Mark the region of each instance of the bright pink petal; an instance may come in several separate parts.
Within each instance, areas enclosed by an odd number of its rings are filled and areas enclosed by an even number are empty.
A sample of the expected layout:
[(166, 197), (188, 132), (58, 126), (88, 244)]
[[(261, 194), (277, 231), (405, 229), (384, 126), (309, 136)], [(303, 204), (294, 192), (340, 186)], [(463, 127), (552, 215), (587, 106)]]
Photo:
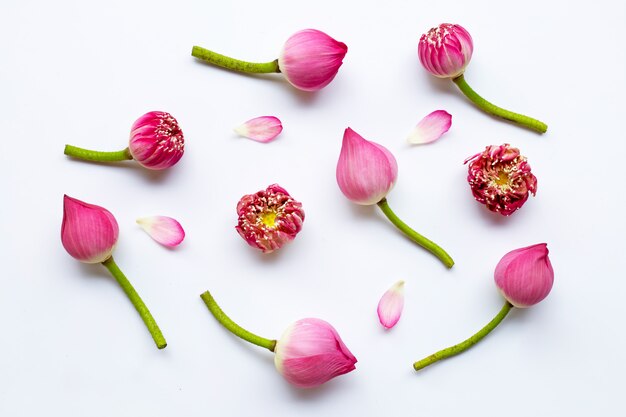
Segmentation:
[(380, 300), (378, 306), (377, 311), (380, 322), (385, 328), (393, 328), (399, 320), (401, 316), (404, 304), (404, 281), (400, 280), (387, 291), (385, 293)]
[(137, 223), (156, 241), (161, 244), (168, 247), (173, 247), (179, 245), (183, 240), (186, 234), (178, 221), (172, 218), (164, 216), (153, 216), (137, 219)]
[(436, 110), (422, 119), (408, 137), (407, 141), (412, 144), (425, 144), (433, 142), (440, 138), (443, 135), (450, 129), (452, 121), (452, 116), (444, 110)]
[(273, 116), (262, 116), (249, 120), (240, 126), (234, 128), (235, 132), (242, 136), (262, 143), (266, 143), (271, 141), (277, 137), (282, 132), (283, 128), (281, 121), (277, 118)]

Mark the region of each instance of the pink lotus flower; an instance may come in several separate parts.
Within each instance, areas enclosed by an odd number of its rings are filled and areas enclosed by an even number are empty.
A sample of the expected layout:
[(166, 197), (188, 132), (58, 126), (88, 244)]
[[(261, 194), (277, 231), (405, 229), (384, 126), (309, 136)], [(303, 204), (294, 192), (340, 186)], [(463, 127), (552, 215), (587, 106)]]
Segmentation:
[(349, 372), (355, 369), (356, 359), (344, 344), (336, 330), (328, 322), (314, 318), (308, 318), (296, 321), (286, 330), (281, 338), (277, 341), (275, 349), (275, 363), (277, 370), (291, 383), (302, 388), (311, 388), (322, 384), (335, 377)]
[(342, 193), (352, 202), (363, 205), (373, 205), (384, 199), (394, 186), (397, 179), (398, 171), (397, 163), (394, 156), (384, 147), (374, 142), (370, 142), (348, 127), (344, 133), (342, 146), (336, 170), (337, 182)]
[(238, 221), (237, 231), (244, 240), (251, 246), (259, 249), (265, 253), (269, 253), (281, 247), (286, 243), (294, 239), (301, 229), (305, 217), (302, 204), (291, 197), (288, 192), (276, 183), (256, 193), (243, 196), (237, 205)]
[(554, 274), (548, 255), (548, 250), (545, 242), (509, 252), (501, 260), (496, 267), (494, 275), (496, 284), (506, 300), (499, 313), (486, 325), (476, 333), (464, 341), (434, 353), (414, 363), (414, 369), (418, 371), (439, 361), (459, 354), (470, 348), (480, 341), (499, 325), (513, 307), (525, 308), (540, 302), (549, 294), (553, 284)]
[(143, 230), (158, 243), (168, 247), (174, 247), (180, 244), (184, 240), (185, 234), (184, 230), (177, 220), (166, 216), (151, 216), (137, 219), (136, 221)]
[(441, 78), (455, 78), (462, 74), (469, 63), (471, 59), (473, 51), (473, 44), (471, 36), (462, 26), (455, 24), (443, 23), (436, 27), (430, 29), (427, 33), (422, 35), (419, 41), (418, 52), (421, 63), (431, 74)]
[(394, 327), (400, 319), (404, 305), (404, 281), (400, 280), (385, 292), (378, 304), (377, 313), (381, 324), (388, 329)]
[(282, 73), (291, 85), (303, 91), (317, 91), (329, 84), (335, 77), (347, 52), (347, 46), (343, 43), (337, 41), (321, 31), (313, 29), (306, 29), (296, 33), (287, 40), (278, 59), (268, 62), (259, 63), (243, 61), (222, 55), (198, 46), (192, 47), (192, 56), (214, 65), (236, 71), (248, 73)]
[(249, 120), (240, 126), (234, 129), (236, 133), (242, 136), (258, 142), (265, 143), (272, 141), (274, 139), (282, 132), (283, 128), (281, 121), (277, 118), (273, 116), (262, 116)]
[(291, 36), (285, 44), (278, 60), (279, 69), (293, 86), (304, 91), (318, 91), (330, 83), (336, 75), (348, 50), (345, 44), (337, 41), (323, 32), (313, 29), (307, 29), (298, 32)]
[(184, 139), (183, 134), (175, 118), (168, 113), (157, 111), (152, 111), (139, 118), (132, 126), (129, 147), (129, 151), (133, 158), (144, 167), (155, 170), (160, 170), (168, 168), (177, 163), (181, 158), (184, 152)]
[(144, 302), (115, 262), (112, 256), (113, 248), (117, 242), (119, 231), (117, 222), (109, 211), (101, 207), (83, 202), (65, 195), (64, 200), (64, 210), (61, 231), (61, 238), (63, 246), (71, 256), (82, 262), (91, 264), (100, 263), (107, 268), (122, 288), (143, 320), (155, 343), (159, 349), (165, 348), (167, 343), (156, 322)]
[(423, 118), (411, 133), (407, 139), (408, 142), (412, 144), (426, 144), (431, 143), (437, 140), (442, 136), (450, 129), (452, 122), (452, 116), (444, 110), (436, 110)]
[(399, 218), (389, 207), (386, 197), (395, 184), (398, 173), (397, 163), (393, 155), (384, 147), (374, 142), (368, 141), (355, 132), (351, 128), (347, 128), (344, 133), (342, 146), (336, 170), (336, 179), (342, 193), (352, 202), (363, 205), (378, 205), (389, 220), (409, 238), (436, 256), (449, 268), (453, 267), (454, 262), (450, 256), (439, 246), (412, 229)]
[(68, 253), (77, 260), (86, 263), (100, 263), (110, 258), (118, 239), (119, 229), (115, 218), (109, 211), (99, 206), (86, 203), (65, 195), (63, 203), (64, 209), (61, 233), (62, 244)]
[(511, 251), (503, 257), (496, 267), (494, 275), (496, 285), (507, 300), (516, 307), (523, 308), (536, 304), (545, 298), (551, 291), (554, 279), (554, 272), (548, 256), (549, 252), (545, 243), (538, 244)]
[(529, 193), (536, 194), (537, 186), (537, 179), (532, 173), (526, 158), (520, 155), (519, 149), (511, 147), (508, 143), (498, 146), (487, 146), (484, 152), (475, 155), (466, 159), (464, 163), (469, 163), (467, 179), (476, 200), (486, 205), (489, 210), (508, 216), (520, 208), (527, 201)]
[(279, 340), (270, 339), (259, 336), (243, 328), (230, 319), (219, 306), (208, 290), (200, 295), (206, 306), (217, 321), (233, 334), (248, 342), (267, 349), (275, 353), (275, 366), (287, 381), (301, 388), (310, 388), (318, 386), (337, 376), (347, 373), (355, 369), (356, 359), (344, 344), (336, 330), (328, 322), (314, 318), (308, 318), (299, 320), (290, 325)]

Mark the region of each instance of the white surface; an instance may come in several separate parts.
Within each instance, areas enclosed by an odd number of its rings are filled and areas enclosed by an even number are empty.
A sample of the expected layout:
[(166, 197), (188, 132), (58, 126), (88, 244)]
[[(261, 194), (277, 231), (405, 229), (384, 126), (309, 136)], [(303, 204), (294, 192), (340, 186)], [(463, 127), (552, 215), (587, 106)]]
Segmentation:
[[(625, 6), (623, 1), (568, 2), (523, 1), (377, 2), (225, 2), (117, 1), (97, 2), (59, 1), (5, 1), (0, 8), (0, 111), (2, 123), (2, 273), (0, 291), (0, 416), (245, 416), (249, 415), (320, 416), (358, 415), (479, 416), (618, 415), (623, 408), (623, 375), (626, 370), (624, 320), (626, 283), (619, 261), (625, 256), (624, 183)], [(198, 295), (209, 288), (232, 319), (263, 336), (276, 337), (294, 320), (311, 315), (331, 321), (359, 361), (355, 371), (314, 390), (302, 391), (289, 386), (274, 369), (272, 354), (227, 334), (208, 313)], [(398, 161), (400, 177), (388, 200), (402, 219), (450, 251), (458, 264), (450, 271), (402, 236), (375, 208), (357, 207), (342, 197), (334, 178), (343, 129), (348, 126), (391, 149)], [(273, 60), (290, 33), (309, 27), (321, 29), (350, 47), (337, 78), (319, 94), (299, 93), (278, 76), (258, 77), (235, 74), (196, 62), (189, 54), (194, 43), (246, 60)], [(151, 309), (170, 345), (159, 352), (124, 294), (102, 266), (82, 266), (65, 252), (59, 239), (63, 193), (108, 208), (120, 223), (120, 240), (114, 257)], [(473, 334), (496, 314), (502, 302), (492, 281), (492, 271), (504, 252), (545, 240), (557, 275), (552, 294), (535, 308), (513, 312), (492, 335), (466, 353), (415, 374), (412, 362)], [(421, 68), (415, 51), (420, 33), (443, 21), (462, 23), (475, 39), (475, 54), (465, 76), (478, 92), (500, 105), (547, 121), (550, 129), (544, 137), (488, 117), (469, 104), (451, 82), (435, 80)], [(507, 142), (521, 148), (539, 180), (538, 194), (510, 219), (490, 214), (470, 196), (463, 159), (489, 145)], [(188, 143), (182, 162), (163, 175), (149, 173), (130, 162), (119, 167), (76, 162), (62, 155), (64, 143), (107, 151), (124, 148), (132, 121), (148, 110), (166, 110), (179, 119)], [(234, 230), (237, 200), (277, 181), (303, 203), (307, 218), (298, 239), (273, 256), (263, 256), (247, 246)], [(136, 218), (157, 213), (178, 218), (188, 232), (186, 242), (173, 252), (156, 245), (135, 223)], [(453, 128), (437, 144), (409, 147), (404, 138), (424, 115), (441, 107), (453, 115)], [(406, 308), (398, 325), (387, 333), (377, 322), (376, 305), (383, 292), (398, 279), (406, 280)], [(275, 142), (263, 145), (236, 136), (231, 128), (257, 115), (278, 115), (286, 128)]]

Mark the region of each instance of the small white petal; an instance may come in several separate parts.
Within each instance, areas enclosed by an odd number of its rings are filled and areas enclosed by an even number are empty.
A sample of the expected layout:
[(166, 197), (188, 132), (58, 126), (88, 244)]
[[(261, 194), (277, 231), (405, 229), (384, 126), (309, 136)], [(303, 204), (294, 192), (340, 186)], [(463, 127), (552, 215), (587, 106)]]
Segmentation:
[(378, 305), (377, 311), (380, 322), (386, 328), (392, 328), (400, 319), (404, 305), (404, 281), (400, 280), (391, 287), (381, 298)]
[(407, 141), (412, 144), (425, 144), (433, 142), (438, 139), (450, 129), (452, 121), (452, 116), (444, 110), (436, 110), (425, 117), (421, 120), (407, 138)]
[(271, 141), (281, 133), (283, 129), (281, 121), (277, 118), (273, 116), (262, 116), (249, 120), (240, 126), (234, 129), (236, 133), (242, 136), (262, 143), (266, 143)]
[(152, 216), (137, 219), (137, 223), (156, 241), (161, 244), (168, 247), (173, 247), (179, 245), (183, 240), (186, 234), (178, 221), (172, 218), (164, 216)]

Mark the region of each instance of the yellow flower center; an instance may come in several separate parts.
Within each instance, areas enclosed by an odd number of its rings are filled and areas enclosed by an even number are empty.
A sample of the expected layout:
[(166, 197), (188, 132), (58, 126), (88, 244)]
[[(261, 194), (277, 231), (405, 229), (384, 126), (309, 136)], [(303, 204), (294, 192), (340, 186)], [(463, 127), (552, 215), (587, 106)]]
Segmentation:
[(260, 215), (260, 220), (261, 218), (262, 223), (268, 227), (273, 228), (275, 225), (275, 220), (277, 215), (275, 211), (266, 211)]
[(502, 187), (510, 185), (509, 184), (509, 174), (503, 171), (499, 171), (498, 176), (495, 180), (495, 182), (498, 186)]

